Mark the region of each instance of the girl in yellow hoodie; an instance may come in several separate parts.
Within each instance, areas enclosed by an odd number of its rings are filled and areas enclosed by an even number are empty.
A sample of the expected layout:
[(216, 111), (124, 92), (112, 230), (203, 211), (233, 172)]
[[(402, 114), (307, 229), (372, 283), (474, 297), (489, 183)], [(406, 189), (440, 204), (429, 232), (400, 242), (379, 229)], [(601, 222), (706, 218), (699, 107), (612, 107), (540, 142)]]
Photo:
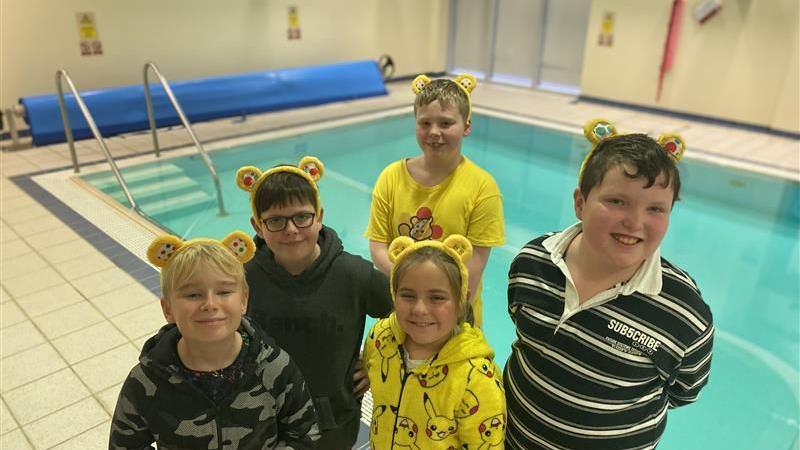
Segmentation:
[(394, 264), (391, 275), (391, 287), (396, 311), (372, 327), (366, 340), (364, 359), (370, 381), (374, 404), (370, 435), (371, 448), (375, 450), (503, 449), (506, 409), (500, 373), (493, 360), (494, 353), (480, 330), (469, 325), (466, 321), (468, 290), (468, 274), (466, 264), (472, 253), (471, 243), (461, 235), (451, 235), (442, 242), (431, 240), (416, 242), (407, 237), (399, 237), (391, 243), (388, 254)]

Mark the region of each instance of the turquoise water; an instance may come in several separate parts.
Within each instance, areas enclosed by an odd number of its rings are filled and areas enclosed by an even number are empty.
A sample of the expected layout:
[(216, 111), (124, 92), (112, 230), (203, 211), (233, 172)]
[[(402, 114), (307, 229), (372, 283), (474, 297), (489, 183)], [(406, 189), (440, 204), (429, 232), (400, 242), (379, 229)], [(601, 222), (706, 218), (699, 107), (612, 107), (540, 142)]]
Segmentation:
[[(711, 378), (698, 403), (670, 412), (668, 428), (659, 449), (678, 450), (693, 449), (791, 449), (798, 445), (800, 343), (800, 238), (800, 189), (797, 184), (684, 160), (681, 164), (684, 185), (681, 198), (672, 215), (670, 229), (662, 245), (662, 254), (694, 276), (713, 312), (717, 329)], [(266, 169), (278, 163), (297, 162), (302, 155), (318, 155), (328, 170), (320, 183), (326, 223), (338, 231), (348, 251), (369, 258), (368, 244), (363, 234), (368, 218), (371, 188), (383, 167), (397, 159), (418, 154), (410, 115), (369, 122), (211, 153), (222, 181), (228, 217), (218, 217), (211, 179), (198, 156), (164, 160), (122, 170), (141, 206), (166, 228), (184, 237), (209, 236), (220, 238), (236, 228), (250, 232), (248, 194), (238, 189), (233, 182), (235, 171), (244, 164)], [(584, 137), (480, 116), (474, 119), (474, 131), (464, 142), (464, 154), (494, 175), (504, 195), (507, 246), (493, 250), (484, 278), (484, 322), (489, 342), (496, 351), (499, 364), (505, 363), (515, 331), (507, 313), (506, 292), (507, 270), (516, 251), (530, 239), (547, 231), (562, 229), (575, 221), (572, 198), (577, 169), (588, 146)], [(84, 177), (115, 197), (122, 198), (108, 174), (95, 174)]]

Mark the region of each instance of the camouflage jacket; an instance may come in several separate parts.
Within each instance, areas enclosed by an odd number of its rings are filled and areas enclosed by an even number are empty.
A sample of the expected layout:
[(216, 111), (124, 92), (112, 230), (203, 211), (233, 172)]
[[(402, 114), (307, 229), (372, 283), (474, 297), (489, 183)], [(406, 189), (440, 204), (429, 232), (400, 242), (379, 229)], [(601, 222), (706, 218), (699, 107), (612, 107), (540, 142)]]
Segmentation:
[(181, 376), (177, 365), (175, 348), (180, 335), (174, 324), (167, 325), (145, 343), (137, 365), (133, 368), (122, 386), (112, 421), (109, 445), (109, 449), (152, 449), (151, 444), (156, 442), (159, 449), (312, 449), (319, 436), (316, 413), (301, 373), (285, 352), (265, 342), (263, 334), (244, 317), (239, 332), (249, 334), (251, 338), (244, 364), (244, 376), (239, 379), (232, 394), (216, 404), (197, 387)]

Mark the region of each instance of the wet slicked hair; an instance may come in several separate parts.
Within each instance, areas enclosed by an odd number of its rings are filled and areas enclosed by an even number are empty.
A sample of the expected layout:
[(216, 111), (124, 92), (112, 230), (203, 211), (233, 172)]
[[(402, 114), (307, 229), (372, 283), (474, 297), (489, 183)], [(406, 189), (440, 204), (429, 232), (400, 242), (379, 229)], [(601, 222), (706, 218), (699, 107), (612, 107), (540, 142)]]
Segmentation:
[(446, 79), (436, 79), (427, 84), (416, 97), (414, 104), (414, 114), (416, 115), (419, 107), (428, 105), (433, 102), (438, 100), (441, 106), (456, 107), (465, 123), (465, 125), (469, 115), (470, 105), (467, 95), (462, 88), (457, 85), (454, 81)]
[(184, 282), (189, 279), (203, 266), (213, 268), (234, 279), (240, 286), (244, 292), (249, 292), (243, 265), (230, 251), (218, 243), (206, 242), (196, 242), (178, 252), (173, 258), (162, 270), (160, 279), (163, 299), (169, 302), (175, 290)]
[(458, 326), (467, 320), (467, 298), (461, 298), (462, 286), (462, 281), (461, 272), (459, 266), (448, 254), (441, 250), (434, 247), (425, 246), (413, 251), (411, 254), (404, 257), (394, 269), (394, 274), (392, 278), (392, 292), (396, 295), (400, 281), (408, 270), (415, 265), (430, 261), (444, 273), (447, 278), (450, 285), (451, 295), (456, 303), (457, 319)]
[(664, 174), (664, 182), (661, 187), (667, 188), (671, 186), (673, 191), (673, 204), (678, 200), (681, 186), (680, 174), (675, 162), (658, 142), (644, 134), (628, 134), (603, 139), (586, 162), (579, 188), (583, 197), (587, 198), (591, 190), (602, 182), (606, 173), (614, 167), (622, 166), (626, 175), (631, 178), (644, 178), (648, 181), (644, 188), (652, 187), (660, 175)]
[(306, 179), (296, 174), (289, 172), (279, 172), (271, 175), (260, 184), (256, 193), (254, 201), (257, 210), (260, 214), (274, 206), (280, 207), (284, 207), (296, 204), (311, 204), (316, 212), (318, 208), (316, 192)]

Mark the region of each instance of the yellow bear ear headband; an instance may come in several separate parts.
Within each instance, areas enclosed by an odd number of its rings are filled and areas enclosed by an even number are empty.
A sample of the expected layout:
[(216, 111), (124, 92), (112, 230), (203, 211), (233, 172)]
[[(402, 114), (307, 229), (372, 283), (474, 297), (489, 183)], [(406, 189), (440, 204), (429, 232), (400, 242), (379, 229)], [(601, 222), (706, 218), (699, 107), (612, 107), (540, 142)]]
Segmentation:
[[(592, 143), (592, 147), (583, 160), (579, 173), (579, 183), (582, 178), (585, 167), (588, 161), (595, 150), (602, 141), (611, 137), (620, 136), (616, 128), (610, 121), (603, 119), (594, 119), (586, 123), (584, 127), (584, 136)], [(656, 140), (659, 144), (676, 164), (681, 160), (686, 148), (685, 142), (679, 134), (663, 134)]]
[[(471, 114), (472, 110), (471, 101), (471, 93), (477, 85), (477, 80), (473, 75), (467, 74), (461, 74), (452, 80), (466, 95), (468, 102), (468, 114), (466, 120), (465, 125), (469, 125), (471, 122)], [(419, 95), (432, 80), (424, 74), (418, 76), (412, 81), (411, 88), (415, 95)]]
[(466, 264), (472, 256), (472, 246), (469, 240), (461, 235), (455, 234), (449, 236), (441, 242), (434, 240), (415, 241), (411, 238), (406, 236), (401, 236), (392, 241), (388, 249), (388, 257), (394, 264), (391, 274), (390, 283), (394, 286), (395, 269), (404, 258), (418, 250), (424, 247), (433, 247), (439, 249), (445, 253), (455, 261), (459, 268), (462, 282), (460, 296), (460, 304), (466, 303), (468, 292), (468, 272)]
[(243, 264), (251, 259), (255, 252), (255, 245), (252, 239), (246, 233), (237, 230), (233, 232), (221, 241), (205, 238), (200, 238), (184, 241), (177, 237), (172, 235), (165, 235), (157, 237), (148, 247), (147, 256), (149, 261), (155, 266), (163, 269), (179, 253), (183, 250), (195, 244), (204, 242), (219, 245), (231, 252), (235, 258)]
[(246, 166), (242, 167), (237, 171), (236, 178), (237, 186), (250, 193), (250, 200), (253, 213), (253, 217), (256, 221), (260, 221), (259, 212), (255, 203), (255, 196), (260, 185), (270, 176), (276, 173), (283, 172), (293, 173), (302, 177), (311, 185), (316, 195), (317, 205), (316, 215), (319, 217), (321, 212), (321, 201), (319, 191), (317, 185), (317, 181), (324, 175), (324, 165), (320, 160), (312, 156), (307, 156), (302, 158), (297, 166), (281, 166), (272, 168), (264, 172), (253, 166)]

